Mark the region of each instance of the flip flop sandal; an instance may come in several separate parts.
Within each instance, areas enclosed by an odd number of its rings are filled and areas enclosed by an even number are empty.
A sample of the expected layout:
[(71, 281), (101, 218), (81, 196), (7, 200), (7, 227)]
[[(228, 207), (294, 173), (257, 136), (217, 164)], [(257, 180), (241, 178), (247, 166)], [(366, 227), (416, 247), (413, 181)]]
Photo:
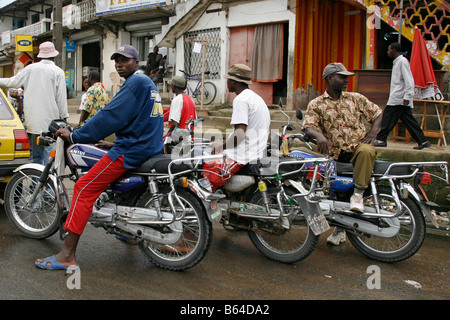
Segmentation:
[(41, 262), (36, 261), (35, 264), (38, 268), (46, 270), (75, 270), (80, 269), (78, 265), (69, 266), (65, 266), (56, 261), (56, 256), (55, 255), (46, 258)]

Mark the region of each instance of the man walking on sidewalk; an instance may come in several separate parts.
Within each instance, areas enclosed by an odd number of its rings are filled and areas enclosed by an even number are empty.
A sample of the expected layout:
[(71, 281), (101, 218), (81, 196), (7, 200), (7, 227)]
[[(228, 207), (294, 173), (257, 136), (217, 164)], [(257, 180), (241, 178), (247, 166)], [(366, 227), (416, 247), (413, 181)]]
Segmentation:
[(387, 138), (390, 132), (395, 126), (400, 119), (414, 139), (418, 144), (414, 149), (419, 150), (430, 147), (431, 143), (426, 138), (417, 121), (412, 114), (414, 90), (414, 81), (408, 60), (401, 54), (402, 49), (400, 43), (391, 43), (388, 48), (388, 56), (394, 60), (391, 78), (390, 91), (389, 99), (383, 113), (381, 128), (374, 143), (375, 147), (387, 147)]
[(53, 60), (59, 53), (55, 48), (53, 43), (48, 41), (43, 43), (39, 46), (39, 53), (36, 57), (42, 59), (40, 62), (29, 65), (20, 71), (15, 77), (0, 79), (0, 87), (24, 87), (24, 97), (25, 95), (23, 110), (25, 118), (25, 126), (28, 132), (32, 151), (33, 162), (45, 165), (48, 162), (49, 154), (53, 147), (49, 146), (44, 147), (36, 144), (36, 140), (42, 131), (47, 131), (48, 127), (52, 120), (57, 119), (65, 119), (69, 117), (67, 102), (67, 95), (64, 70), (55, 65)]

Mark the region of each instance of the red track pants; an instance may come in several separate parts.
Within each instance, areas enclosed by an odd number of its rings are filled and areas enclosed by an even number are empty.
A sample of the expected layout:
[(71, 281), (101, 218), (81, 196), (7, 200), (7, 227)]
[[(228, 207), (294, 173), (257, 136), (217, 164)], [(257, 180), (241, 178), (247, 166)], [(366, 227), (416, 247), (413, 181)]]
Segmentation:
[(79, 235), (83, 233), (85, 227), (92, 212), (94, 203), (98, 198), (101, 193), (105, 190), (107, 186), (118, 178), (129, 169), (123, 167), (123, 157), (120, 157), (113, 162), (107, 154), (100, 159), (100, 161), (75, 183), (71, 206), (65, 225), (65, 229)]

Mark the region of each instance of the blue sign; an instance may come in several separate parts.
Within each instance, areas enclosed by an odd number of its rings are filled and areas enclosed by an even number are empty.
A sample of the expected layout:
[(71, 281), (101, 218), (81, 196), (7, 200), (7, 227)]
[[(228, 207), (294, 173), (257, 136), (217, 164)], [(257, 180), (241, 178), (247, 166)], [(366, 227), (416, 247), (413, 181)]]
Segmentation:
[(32, 44), (31, 41), (27, 40), (19, 40), (17, 43), (21, 46), (30, 46)]
[(66, 52), (76, 52), (76, 43), (74, 41), (67, 39), (66, 40)]

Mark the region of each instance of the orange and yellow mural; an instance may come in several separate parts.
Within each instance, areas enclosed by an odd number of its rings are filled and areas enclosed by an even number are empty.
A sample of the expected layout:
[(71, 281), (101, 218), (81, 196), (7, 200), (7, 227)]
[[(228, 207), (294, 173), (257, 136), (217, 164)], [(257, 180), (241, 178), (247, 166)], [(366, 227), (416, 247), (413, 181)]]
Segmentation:
[[(316, 96), (325, 90), (325, 84), (322, 78), (322, 71), (329, 62), (342, 62), (349, 71), (362, 68), (363, 58), (365, 19), (365, 8), (348, 4), (342, 1), (306, 0), (297, 0), (296, 46), (295, 50), (294, 79), (294, 91), (298, 88), (314, 90)], [(355, 85), (354, 77), (349, 77), (348, 91), (354, 91)]]

